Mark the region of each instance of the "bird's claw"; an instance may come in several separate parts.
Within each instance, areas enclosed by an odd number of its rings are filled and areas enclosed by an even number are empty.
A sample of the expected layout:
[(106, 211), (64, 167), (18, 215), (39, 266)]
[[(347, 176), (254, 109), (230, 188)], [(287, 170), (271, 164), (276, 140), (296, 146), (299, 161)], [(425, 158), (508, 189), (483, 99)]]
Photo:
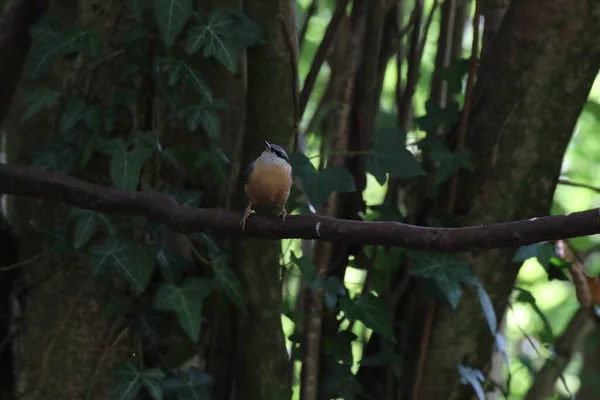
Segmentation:
[(285, 219), (287, 215), (287, 211), (286, 211), (285, 207), (282, 206), (280, 211), (278, 215), (277, 214), (277, 218), (282, 218), (282, 225), (285, 221)]
[(249, 207), (251, 206), (248, 206), (245, 212), (243, 217), (240, 222), (240, 226), (241, 226), (243, 231), (245, 230), (245, 226), (246, 222), (252, 214), (253, 214), (257, 213)]

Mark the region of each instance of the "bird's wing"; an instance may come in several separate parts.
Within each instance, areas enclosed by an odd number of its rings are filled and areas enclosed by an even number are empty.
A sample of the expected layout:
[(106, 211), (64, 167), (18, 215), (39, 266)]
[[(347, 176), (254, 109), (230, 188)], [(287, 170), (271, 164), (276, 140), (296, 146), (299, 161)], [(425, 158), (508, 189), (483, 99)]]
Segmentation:
[(257, 160), (253, 160), (247, 167), (244, 172), (244, 183), (247, 184), (249, 179), (250, 174), (251, 174), (254, 169), (256, 161)]

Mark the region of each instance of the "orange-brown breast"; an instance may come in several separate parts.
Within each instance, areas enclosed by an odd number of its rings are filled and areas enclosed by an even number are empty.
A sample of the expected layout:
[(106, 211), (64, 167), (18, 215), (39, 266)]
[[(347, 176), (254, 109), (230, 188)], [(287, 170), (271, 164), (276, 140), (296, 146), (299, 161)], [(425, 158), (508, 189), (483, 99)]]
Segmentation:
[(249, 177), (248, 182), (245, 186), (245, 190), (251, 203), (259, 205), (264, 204), (270, 204), (279, 205), (285, 203), (290, 193), (290, 189), (292, 184), (292, 180), (288, 169), (276, 165), (266, 164), (261, 162), (257, 162), (253, 171)]

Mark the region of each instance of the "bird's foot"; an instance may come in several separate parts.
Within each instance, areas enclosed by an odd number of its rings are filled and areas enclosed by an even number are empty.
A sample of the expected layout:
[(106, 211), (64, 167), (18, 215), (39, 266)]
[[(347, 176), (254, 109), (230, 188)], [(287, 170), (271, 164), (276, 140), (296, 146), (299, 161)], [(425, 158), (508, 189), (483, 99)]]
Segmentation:
[(240, 226), (241, 226), (243, 231), (245, 230), (245, 226), (246, 222), (249, 218), (251, 215), (257, 213), (250, 207), (253, 205), (249, 204), (246, 209), (244, 213), (243, 217), (240, 222)]
[(287, 215), (287, 212), (284, 206), (281, 206), (281, 209), (278, 215), (277, 214), (277, 218), (282, 218), (282, 224), (283, 224)]

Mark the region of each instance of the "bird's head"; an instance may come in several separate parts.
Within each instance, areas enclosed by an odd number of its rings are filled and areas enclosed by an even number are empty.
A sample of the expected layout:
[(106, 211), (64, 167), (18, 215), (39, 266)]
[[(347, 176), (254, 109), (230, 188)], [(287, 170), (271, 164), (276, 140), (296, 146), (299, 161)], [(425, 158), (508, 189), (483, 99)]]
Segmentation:
[(265, 162), (278, 164), (283, 162), (289, 165), (290, 161), (288, 156), (285, 150), (280, 146), (275, 144), (271, 144), (265, 141), (265, 148), (260, 158)]

